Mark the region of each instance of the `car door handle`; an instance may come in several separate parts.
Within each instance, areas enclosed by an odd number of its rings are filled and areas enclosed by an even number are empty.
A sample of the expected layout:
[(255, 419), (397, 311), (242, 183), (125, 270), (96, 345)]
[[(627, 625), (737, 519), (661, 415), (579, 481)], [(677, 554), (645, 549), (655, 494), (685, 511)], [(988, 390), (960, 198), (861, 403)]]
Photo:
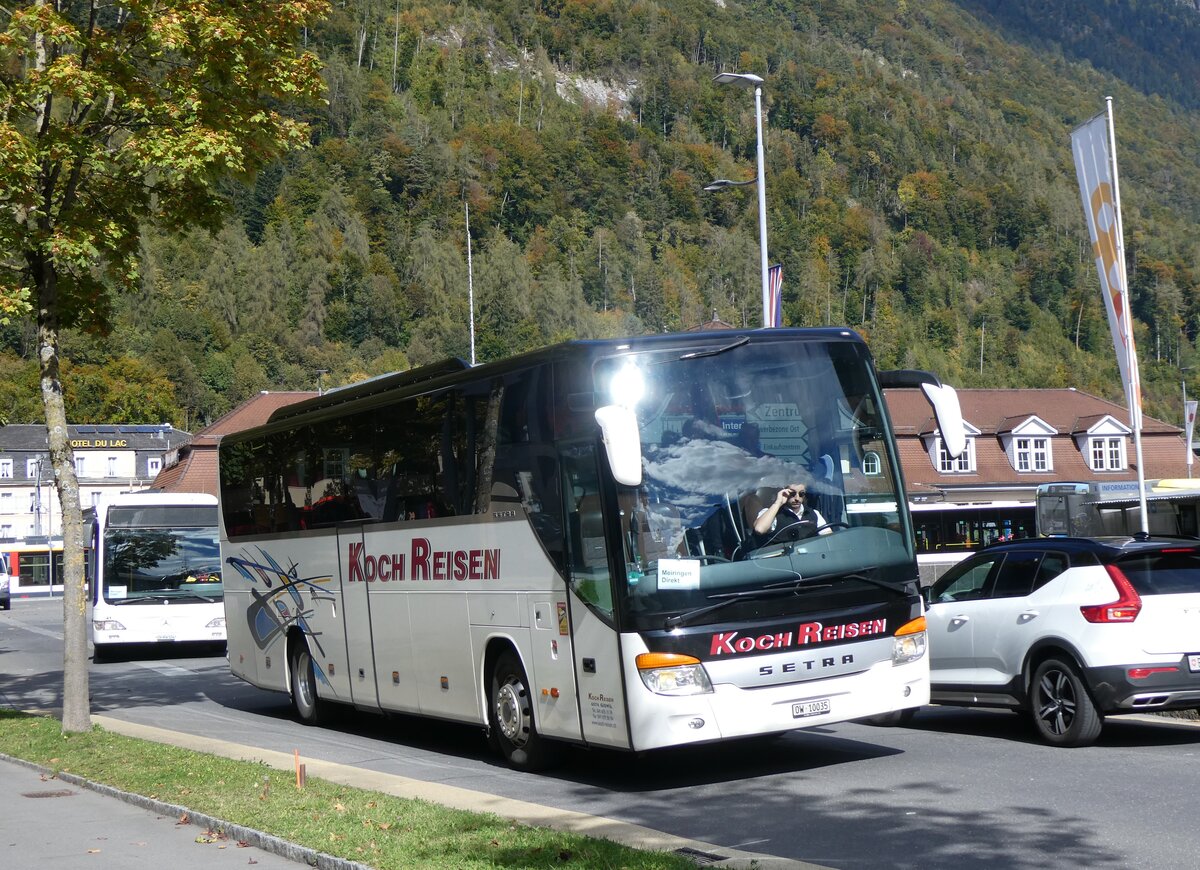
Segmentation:
[(964, 614), (960, 614), (955, 616), (951, 618), (951, 623), (958, 625), (963, 624), (969, 622), (970, 618), (969, 616)]
[(1020, 613), (1018, 619), (1020, 623), (1025, 623), (1034, 619), (1040, 615), (1038, 610), (1028, 610)]

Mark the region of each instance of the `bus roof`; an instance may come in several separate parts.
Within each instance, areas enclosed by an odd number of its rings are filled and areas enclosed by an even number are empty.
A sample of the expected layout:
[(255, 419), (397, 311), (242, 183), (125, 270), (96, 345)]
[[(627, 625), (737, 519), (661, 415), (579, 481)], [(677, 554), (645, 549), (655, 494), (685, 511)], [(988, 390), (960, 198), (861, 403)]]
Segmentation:
[(781, 339), (864, 342), (859, 334), (847, 328), (822, 327), (811, 328), (738, 329), (683, 333), (670, 333), (611, 339), (586, 339), (572, 340), (473, 367), (460, 358), (452, 358), (408, 370), (386, 374), (330, 390), (322, 395), (276, 409), (262, 428), (271, 428), (278, 423), (389, 391), (443, 380), (448, 383), (485, 378), (535, 364), (573, 355), (592, 356), (602, 352), (619, 350), (644, 351), (660, 347), (681, 347), (719, 343), (774, 341)]

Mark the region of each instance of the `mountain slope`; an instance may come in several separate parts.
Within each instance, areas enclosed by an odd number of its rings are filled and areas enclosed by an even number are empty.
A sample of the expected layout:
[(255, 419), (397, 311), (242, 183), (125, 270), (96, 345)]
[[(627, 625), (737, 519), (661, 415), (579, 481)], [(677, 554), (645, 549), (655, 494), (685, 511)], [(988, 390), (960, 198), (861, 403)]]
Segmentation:
[[(1073, 386), (1117, 400), (1120, 390), (1068, 149), (1069, 131), (1115, 98), (1130, 278), (1150, 414), (1176, 420), (1181, 369), (1193, 364), (1199, 311), (1200, 116), (1185, 104), (1144, 93), (1067, 52), (1053, 29), (1028, 40), (1013, 21), (982, 2), (650, 0), (493, 0), (459, 3), (347, 0), (308, 38), (325, 60), (329, 105), (312, 116), (314, 148), (261, 176), (252, 190), (231, 190), (231, 220), (216, 237), (147, 235), (144, 291), (121, 302), (119, 328), (105, 344), (79, 338), (76, 352), (91, 362), (124, 352), (150, 361), (173, 379), (183, 419), (206, 421), (259, 388), (313, 386), (321, 369), (332, 384), (452, 354), (469, 357), (466, 237), (469, 212), (478, 358), (487, 359), (564, 338), (686, 328), (717, 316), (731, 323), (757, 325), (760, 312), (757, 210), (753, 187), (713, 195), (700, 190), (712, 178), (752, 179), (754, 172), (754, 105), (751, 93), (712, 84), (720, 70), (752, 71), (766, 78), (768, 232), (771, 261), (784, 265), (784, 319), (790, 325), (846, 324), (866, 334), (882, 366), (925, 366), (964, 386)], [(19, 334), (10, 329), (5, 344), (20, 352)]]

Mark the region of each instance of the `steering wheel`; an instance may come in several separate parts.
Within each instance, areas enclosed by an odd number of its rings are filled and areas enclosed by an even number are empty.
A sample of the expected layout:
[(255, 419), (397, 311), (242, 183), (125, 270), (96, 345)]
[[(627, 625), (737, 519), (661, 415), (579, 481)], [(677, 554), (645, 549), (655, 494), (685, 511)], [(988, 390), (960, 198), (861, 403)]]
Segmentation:
[(848, 523), (841, 521), (831, 521), (817, 527), (816, 532), (819, 535), (823, 530), (837, 528), (841, 528), (845, 529), (850, 527)]
[[(789, 525), (776, 529), (766, 540), (756, 545), (753, 549), (760, 549), (770, 546), (775, 543), (780, 535), (796, 528), (798, 524), (794, 523)], [(814, 537), (820, 534), (823, 530), (837, 528), (849, 528), (849, 524), (841, 521), (832, 521), (815, 527), (813, 534), (807, 537)], [(799, 538), (795, 540), (803, 540), (806, 538)]]

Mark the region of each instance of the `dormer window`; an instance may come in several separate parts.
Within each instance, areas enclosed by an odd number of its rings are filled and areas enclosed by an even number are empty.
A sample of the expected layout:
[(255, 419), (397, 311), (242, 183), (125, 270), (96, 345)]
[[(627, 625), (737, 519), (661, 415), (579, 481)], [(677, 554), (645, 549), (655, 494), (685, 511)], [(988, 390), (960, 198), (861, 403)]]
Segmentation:
[(975, 437), (967, 437), (965, 450), (956, 458), (951, 457), (940, 438), (937, 439), (938, 470), (943, 474), (970, 473), (975, 471)]
[(1107, 472), (1124, 471), (1128, 469), (1127, 445), (1133, 430), (1111, 415), (1104, 415), (1097, 418), (1086, 418), (1080, 421), (1073, 434), (1076, 446), (1082, 458), (1092, 472)]
[(998, 432), (1011, 466), (1019, 474), (1046, 474), (1054, 471), (1054, 463), (1052, 443), (1053, 436), (1058, 435), (1058, 430), (1035, 415), (1031, 415), (1010, 428), (1003, 428)]
[(1049, 438), (1039, 437), (1017, 437), (1015, 441), (1015, 449), (1016, 467), (1019, 472), (1044, 472), (1050, 470), (1050, 443)]
[(946, 449), (940, 432), (936, 429), (928, 433), (925, 442), (930, 463), (938, 473), (948, 475), (977, 473), (976, 454), (976, 439), (982, 432), (968, 421), (963, 420), (965, 445), (962, 455), (953, 458)]
[(875, 476), (881, 474), (881, 462), (879, 454), (873, 451), (868, 451), (863, 455), (862, 462), (862, 471), (864, 475)]
[(1090, 459), (1090, 468), (1095, 471), (1122, 471), (1126, 468), (1125, 455), (1125, 438), (1118, 436), (1090, 437), (1088, 454)]

